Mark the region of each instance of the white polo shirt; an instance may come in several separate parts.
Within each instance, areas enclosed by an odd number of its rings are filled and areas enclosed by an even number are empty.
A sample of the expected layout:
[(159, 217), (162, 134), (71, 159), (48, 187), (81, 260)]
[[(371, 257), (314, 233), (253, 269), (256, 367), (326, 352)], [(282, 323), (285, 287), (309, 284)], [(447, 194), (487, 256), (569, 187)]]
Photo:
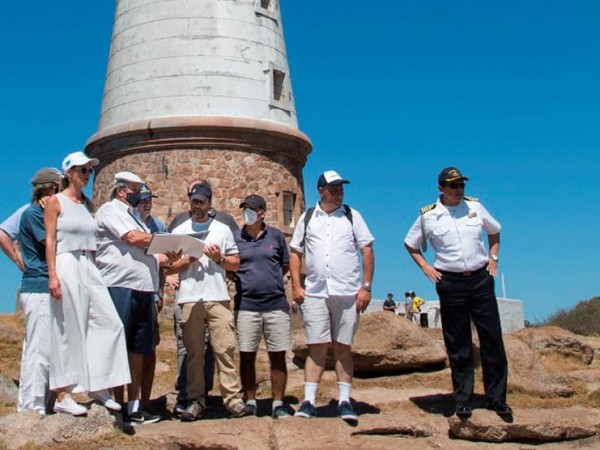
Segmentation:
[(98, 227), (96, 263), (107, 286), (112, 287), (121, 287), (140, 291), (153, 292), (158, 292), (159, 276), (158, 259), (153, 255), (146, 255), (145, 249), (131, 245), (121, 239), (127, 232), (135, 230), (150, 233), (140, 217), (134, 218), (135, 211), (125, 203), (114, 198), (100, 207), (96, 215)]
[[(226, 271), (219, 265), (204, 254), (199, 260), (192, 264), (184, 271), (180, 273), (180, 285), (176, 295), (177, 304), (194, 303), (202, 301), (226, 301), (230, 300), (226, 282)], [(204, 241), (208, 244), (216, 244), (220, 249), (222, 255), (231, 255), (239, 253), (234, 237), (229, 227), (211, 218), (208, 222), (208, 233)], [(172, 231), (173, 234), (191, 234), (200, 231), (194, 227), (192, 220), (188, 219)], [(202, 222), (197, 225), (202, 226)]]
[(306, 287), (306, 295), (312, 297), (325, 298), (332, 295), (355, 295), (361, 287), (359, 258), (358, 251), (375, 241), (359, 211), (352, 209), (352, 224), (348, 219), (343, 206), (329, 214), (325, 213), (318, 203), (308, 224), (304, 246), (301, 245), (304, 235), (304, 221), (305, 213), (300, 216), (290, 244), (291, 248), (305, 255), (307, 277), (305, 281)]
[(444, 206), (438, 198), (434, 208), (426, 212), (414, 222), (403, 243), (414, 249), (418, 249), (424, 238), (429, 239), (435, 254), (434, 268), (451, 272), (460, 272), (477, 270), (485, 266), (490, 259), (483, 238), (484, 231), (488, 234), (497, 234), (502, 227), (479, 202), (463, 200), (455, 207)]

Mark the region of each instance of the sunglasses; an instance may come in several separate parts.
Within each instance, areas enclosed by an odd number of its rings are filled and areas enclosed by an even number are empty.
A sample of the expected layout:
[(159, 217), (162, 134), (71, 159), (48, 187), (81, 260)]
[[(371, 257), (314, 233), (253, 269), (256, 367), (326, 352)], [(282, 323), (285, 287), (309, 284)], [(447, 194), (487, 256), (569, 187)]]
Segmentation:
[(90, 175), (94, 173), (94, 169), (92, 167), (78, 166), (76, 169), (81, 173), (84, 175), (88, 174), (89, 173)]
[(465, 183), (450, 183), (446, 184), (446, 186), (452, 189), (456, 189), (463, 188), (465, 187)]

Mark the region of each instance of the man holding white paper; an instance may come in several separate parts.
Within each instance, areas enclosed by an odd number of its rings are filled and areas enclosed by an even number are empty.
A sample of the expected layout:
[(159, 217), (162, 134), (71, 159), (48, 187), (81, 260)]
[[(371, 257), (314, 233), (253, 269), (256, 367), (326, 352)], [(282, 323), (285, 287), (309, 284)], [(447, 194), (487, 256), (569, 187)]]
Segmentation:
[(189, 403), (181, 415), (181, 421), (193, 421), (201, 417), (206, 406), (204, 370), (204, 350), (205, 328), (207, 324), (211, 338), (211, 345), (215, 354), (224, 406), (233, 417), (240, 417), (244, 412), (244, 403), (240, 395), (241, 388), (234, 361), (236, 342), (233, 324), (233, 316), (229, 308), (229, 295), (226, 282), (226, 271), (237, 272), (240, 262), (239, 253), (231, 230), (225, 225), (208, 216), (212, 198), (212, 190), (207, 183), (200, 183), (195, 185), (189, 195), (192, 217), (172, 230), (173, 234), (192, 234), (207, 231), (203, 255), (199, 258), (187, 256), (174, 263), (166, 273), (180, 273), (180, 286), (175, 299), (182, 309), (182, 317), (181, 324), (184, 342), (187, 352), (187, 392)]

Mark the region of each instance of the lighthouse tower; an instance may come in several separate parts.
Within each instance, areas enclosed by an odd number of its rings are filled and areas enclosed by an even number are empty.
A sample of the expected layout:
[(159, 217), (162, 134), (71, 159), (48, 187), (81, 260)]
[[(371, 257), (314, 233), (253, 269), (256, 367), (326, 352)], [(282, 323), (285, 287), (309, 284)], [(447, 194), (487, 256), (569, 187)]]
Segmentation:
[(312, 147), (309, 138), (299, 131), (278, 0), (118, 0), (117, 4), (99, 128), (86, 144), (86, 153), (100, 160), (94, 183), (94, 194), (99, 203), (108, 199), (114, 173), (124, 170), (132, 171), (144, 178), (158, 196), (154, 203), (154, 213), (168, 220), (176, 214), (187, 209), (186, 186), (195, 179), (207, 179), (213, 187), (213, 206), (239, 217), (239, 203), (249, 193), (259, 193), (268, 202), (267, 221), (290, 234), (304, 204), (302, 171)]

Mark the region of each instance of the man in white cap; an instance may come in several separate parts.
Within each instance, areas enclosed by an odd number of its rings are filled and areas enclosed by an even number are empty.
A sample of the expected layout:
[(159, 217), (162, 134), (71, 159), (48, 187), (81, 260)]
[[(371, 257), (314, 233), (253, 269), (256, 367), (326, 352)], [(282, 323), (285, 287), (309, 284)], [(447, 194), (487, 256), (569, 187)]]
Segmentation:
[[(328, 349), (332, 345), (339, 392), (338, 413), (342, 419), (352, 424), (357, 423), (357, 415), (350, 402), (350, 395), (353, 372), (353, 362), (351, 348), (359, 323), (360, 313), (365, 310), (371, 299), (371, 286), (374, 269), (373, 237), (359, 212), (343, 204), (344, 185), (350, 182), (331, 170), (321, 174), (317, 184), (320, 200), (315, 207), (307, 210), (299, 219), (290, 244), (290, 270), (294, 302), (302, 305), (305, 325), (305, 336), (309, 351), (305, 366), (305, 398), (295, 416), (311, 418), (316, 416), (315, 401), (319, 383), (324, 370)], [(301, 285), (301, 258), (306, 255), (306, 287)], [(360, 279), (359, 253), (362, 257), (362, 283)]]
[[(98, 246), (96, 261), (125, 329), (132, 383), (128, 387), (128, 400), (127, 409), (124, 413), (124, 421), (131, 425), (147, 424), (157, 422), (161, 417), (143, 410), (140, 404), (141, 388), (144, 371), (151, 367), (150, 362), (146, 363), (146, 359), (151, 359), (155, 349), (155, 339), (154, 302), (159, 283), (159, 266), (157, 256), (145, 254), (145, 250), (152, 239), (152, 234), (135, 208), (139, 205), (141, 198), (140, 190), (143, 183), (140, 177), (130, 172), (120, 172), (115, 175), (115, 179), (111, 194), (111, 200), (100, 207), (96, 215), (98, 226)], [(115, 398), (119, 401), (123, 401), (123, 388), (115, 390)]]

